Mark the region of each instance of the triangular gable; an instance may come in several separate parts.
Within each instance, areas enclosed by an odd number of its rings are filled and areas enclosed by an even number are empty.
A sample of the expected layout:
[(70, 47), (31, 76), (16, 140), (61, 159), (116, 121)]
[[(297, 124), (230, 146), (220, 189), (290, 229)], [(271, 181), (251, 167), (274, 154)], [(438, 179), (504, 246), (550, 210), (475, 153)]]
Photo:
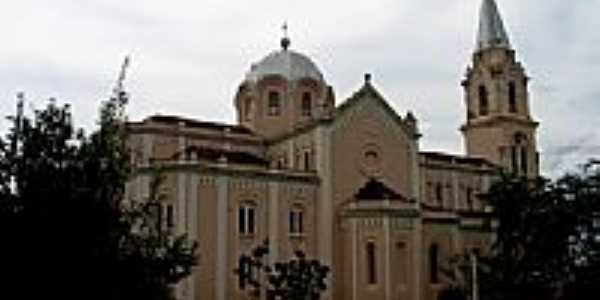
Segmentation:
[(364, 85), (342, 104), (336, 108), (334, 116), (333, 125), (334, 127), (344, 120), (348, 115), (352, 114), (352, 111), (366, 101), (371, 101), (375, 104), (380, 106), (386, 114), (390, 116), (391, 118), (404, 132), (409, 137), (415, 134), (402, 118), (388, 103), (369, 81), (365, 81)]
[(354, 196), (355, 200), (367, 200), (365, 201), (374, 200), (399, 200), (403, 201), (408, 202), (404, 196), (396, 192), (387, 186), (382, 182), (371, 178), (364, 186), (360, 188)]

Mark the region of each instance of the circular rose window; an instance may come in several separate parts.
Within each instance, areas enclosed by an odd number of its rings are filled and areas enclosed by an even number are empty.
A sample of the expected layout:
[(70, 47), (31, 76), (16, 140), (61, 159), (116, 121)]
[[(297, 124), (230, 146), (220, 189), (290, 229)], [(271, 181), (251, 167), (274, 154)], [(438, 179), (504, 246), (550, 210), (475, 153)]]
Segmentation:
[(381, 175), (382, 161), (382, 154), (379, 147), (376, 145), (370, 144), (363, 147), (359, 159), (359, 167), (362, 173), (366, 176), (371, 178), (375, 177), (379, 177)]

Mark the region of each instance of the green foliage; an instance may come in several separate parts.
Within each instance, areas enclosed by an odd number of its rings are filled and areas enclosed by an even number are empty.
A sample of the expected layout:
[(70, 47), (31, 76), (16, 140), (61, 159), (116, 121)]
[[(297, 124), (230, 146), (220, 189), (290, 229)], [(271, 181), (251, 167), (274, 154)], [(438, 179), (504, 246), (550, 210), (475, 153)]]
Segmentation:
[(266, 295), (266, 299), (271, 300), (279, 299), (284, 300), (318, 300), (323, 292), (327, 289), (325, 280), (329, 271), (329, 267), (323, 265), (317, 260), (309, 260), (301, 250), (294, 253), (295, 257), (287, 261), (280, 262), (270, 265), (265, 262), (269, 252), (268, 241), (266, 241), (262, 244), (254, 248), (251, 254), (242, 254), (239, 259), (238, 268), (234, 271), (238, 276), (240, 288), (248, 291), (249, 295), (259, 300), (264, 289)]
[[(489, 255), (478, 259), (478, 284), (482, 299), (530, 299), (534, 298), (555, 299), (566, 297), (569, 292), (600, 285), (600, 170), (597, 163), (590, 163), (578, 173), (567, 174), (556, 180), (518, 178), (505, 176), (492, 186), (484, 198), (494, 209), (495, 216), (499, 224), (496, 230), (496, 240)], [(465, 287), (469, 290), (471, 282), (468, 253), (456, 261), (467, 283)]]
[(126, 143), (124, 109), (128, 96), (120, 91), (116, 96), (103, 103), (100, 110), (99, 129), (89, 135), (74, 129), (69, 105), (60, 106), (52, 99), (44, 110), (35, 111), (32, 118), (23, 113), (23, 103), (19, 102), (15, 116), (9, 117), (12, 127), (4, 140), (0, 139), (0, 268), (4, 281), (0, 290), (1, 295), (18, 295), (14, 299), (34, 299), (42, 296), (49, 299), (173, 299), (172, 286), (190, 273), (195, 261), (195, 245), (184, 236), (173, 237), (167, 233), (148, 229), (150, 215), (148, 205), (153, 200), (130, 203), (125, 201), (125, 185), (131, 173)]

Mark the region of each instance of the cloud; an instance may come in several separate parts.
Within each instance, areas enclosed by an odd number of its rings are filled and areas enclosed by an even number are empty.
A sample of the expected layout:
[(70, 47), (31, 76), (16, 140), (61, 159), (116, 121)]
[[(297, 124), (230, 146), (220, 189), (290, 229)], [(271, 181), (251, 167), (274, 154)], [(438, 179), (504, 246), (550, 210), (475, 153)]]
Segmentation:
[[(132, 119), (140, 119), (154, 113), (179, 114), (195, 118), (234, 122), (232, 99), (236, 88), (250, 64), (277, 49), (283, 20), (289, 21), (293, 49), (307, 54), (316, 61), (342, 101), (360, 86), (365, 72), (373, 73), (374, 83), (400, 114), (412, 109), (420, 120), (424, 137), (421, 143), (423, 149), (462, 152), (462, 138), (458, 130), (465, 117), (460, 81), (471, 59), (480, 0), (381, 0), (367, 1), (265, 0), (250, 1), (212, 0), (195, 1), (107, 0), (82, 1), (76, 0), (22, 0), (10, 2), (0, 13), (0, 98), (0, 114), (5, 115), (13, 111), (15, 93), (23, 90), (38, 107), (50, 96), (72, 102), (78, 123), (88, 127), (94, 124), (93, 118), (100, 100), (107, 96), (116, 78), (121, 61), (126, 54), (132, 54), (133, 59), (126, 84), (133, 96), (129, 110)], [(595, 146), (600, 144), (596, 128), (600, 128), (599, 108), (600, 86), (595, 79), (600, 72), (600, 20), (596, 16), (600, 2), (591, 0), (570, 1), (558, 0), (505, 0), (498, 3), (517, 55), (531, 77), (531, 109), (534, 117), (540, 120), (539, 143), (545, 173), (556, 174), (588, 156), (600, 156)], [(585, 138), (587, 146), (577, 149), (572, 146)], [(0, 130), (6, 129), (6, 123), (0, 123)]]

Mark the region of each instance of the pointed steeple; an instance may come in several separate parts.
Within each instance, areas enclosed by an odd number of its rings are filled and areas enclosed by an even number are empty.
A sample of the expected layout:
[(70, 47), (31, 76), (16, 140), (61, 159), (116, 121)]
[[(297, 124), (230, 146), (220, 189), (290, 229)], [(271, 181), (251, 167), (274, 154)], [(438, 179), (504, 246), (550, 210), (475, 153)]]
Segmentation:
[(495, 0), (483, 0), (480, 12), (479, 27), (476, 46), (476, 52), (489, 48), (497, 47), (510, 49), (511, 48), (509, 39), (497, 6)]

